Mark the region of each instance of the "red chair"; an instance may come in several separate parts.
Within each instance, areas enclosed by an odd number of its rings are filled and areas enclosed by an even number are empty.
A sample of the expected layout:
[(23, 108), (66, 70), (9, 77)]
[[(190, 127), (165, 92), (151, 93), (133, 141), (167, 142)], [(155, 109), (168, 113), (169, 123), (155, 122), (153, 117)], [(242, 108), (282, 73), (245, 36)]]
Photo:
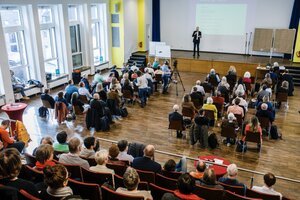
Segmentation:
[(247, 197), (258, 198), (265, 200), (280, 200), (280, 196), (276, 195), (272, 195), (259, 192), (247, 188), (246, 193), (246, 195)]
[(94, 158), (88, 158), (81, 156), (79, 157), (81, 158), (88, 161), (89, 165), (92, 166), (96, 166), (97, 164)]
[(20, 178), (31, 181), (32, 182), (36, 184), (36, 183), (40, 183), (43, 182), (44, 178), (44, 176), (43, 172), (31, 167), (28, 165), (22, 165), (21, 171), (19, 177)]
[(259, 198), (253, 198), (242, 196), (238, 194), (236, 194), (230, 191), (226, 191), (225, 195), (224, 196), (223, 200), (263, 200)]
[(157, 186), (162, 187), (166, 189), (172, 190), (176, 190), (178, 188), (177, 183), (177, 179), (172, 179), (164, 176), (160, 174), (156, 174), (155, 178), (155, 182)]
[(171, 171), (173, 172), (162, 170), (162, 175), (169, 178), (173, 179), (177, 179), (183, 174), (181, 172)]
[(100, 186), (104, 184), (106, 182), (113, 183), (113, 177), (111, 173), (103, 173), (91, 171), (87, 169), (83, 168), (81, 168), (83, 181), (87, 183), (94, 183), (99, 185)]
[(67, 169), (69, 173), (72, 176), (68, 177), (71, 178), (75, 180), (82, 181), (82, 174), (81, 167), (78, 165), (71, 165), (63, 163), (58, 162), (63, 165), (67, 168)]
[(261, 151), (261, 136), (259, 132), (246, 131), (245, 142), (251, 142), (259, 144), (258, 146), (258, 150)]
[(100, 188), (98, 184), (86, 183), (85, 183), (70, 179), (68, 179), (68, 185), (73, 191), (74, 195), (79, 195), (84, 199), (97, 200), (101, 200), (101, 197)]
[(118, 164), (108, 163), (107, 162), (106, 167), (114, 170), (115, 174), (119, 175), (119, 176), (123, 177), (123, 175), (125, 172), (127, 168), (128, 167), (124, 164), (125, 165)]
[(236, 194), (244, 196), (245, 194), (245, 188), (242, 186), (237, 186), (229, 185), (221, 182), (217, 182), (224, 187), (224, 189), (232, 192)]
[[(116, 188), (121, 187), (125, 188), (123, 180), (123, 177), (120, 176), (116, 174), (114, 174), (115, 188), (118, 189)], [(148, 183), (146, 182), (140, 181), (139, 185), (138, 186), (138, 190), (149, 190)]]
[(196, 185), (195, 188), (195, 189), (193, 193), (202, 198), (207, 199), (205, 200), (210, 200), (223, 199), (224, 194), (224, 190), (220, 189), (212, 188), (205, 187), (200, 185)]
[(41, 200), (41, 199), (34, 196), (25, 191), (25, 190), (22, 189), (18, 192), (20, 192), (20, 196), (21, 195), (23, 200)]
[(30, 154), (26, 153), (24, 154), (26, 161), (27, 165), (32, 166), (30, 167), (34, 167), (36, 163), (36, 161), (37, 161), (35, 156), (34, 156)]
[(141, 181), (144, 181), (150, 183), (155, 183), (155, 173), (150, 171), (145, 171), (136, 169), (136, 170), (139, 175)]
[(258, 119), (260, 123), (261, 128), (263, 129), (263, 128), (267, 130), (268, 134), (268, 136), (270, 136), (270, 132), (271, 124), (270, 120), (266, 117), (258, 117)]
[(171, 190), (166, 189), (158, 186), (152, 183), (151, 182), (149, 186), (150, 188), (152, 197), (156, 200), (156, 199), (158, 200), (162, 198), (162, 196), (166, 193), (173, 193), (173, 191)]
[(144, 200), (144, 197), (142, 196), (133, 196), (119, 193), (104, 186), (102, 186), (101, 189), (102, 195), (102, 199), (105, 200)]
[(183, 107), (182, 110), (182, 114), (185, 118), (186, 117), (193, 119), (195, 115), (194, 109), (187, 107)]

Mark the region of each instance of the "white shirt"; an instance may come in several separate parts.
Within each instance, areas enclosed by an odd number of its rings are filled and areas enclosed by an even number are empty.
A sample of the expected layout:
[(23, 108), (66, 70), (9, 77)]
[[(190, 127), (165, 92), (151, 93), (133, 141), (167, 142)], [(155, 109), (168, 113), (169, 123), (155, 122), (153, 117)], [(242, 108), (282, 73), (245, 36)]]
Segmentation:
[(89, 98), (93, 98), (92, 97), (88, 90), (84, 87), (80, 87), (78, 90), (79, 95), (86, 95), (88, 99)]
[(139, 89), (146, 88), (148, 87), (148, 82), (145, 76), (143, 75), (137, 78), (137, 84), (135, 85), (137, 85)]
[(142, 76), (145, 76), (146, 79), (150, 79), (153, 83), (153, 78), (152, 77), (149, 73), (146, 73)]
[(269, 188), (266, 186), (258, 187), (260, 186), (254, 186), (253, 185), (252, 190), (267, 194), (275, 195), (280, 196), (280, 200), (282, 199), (282, 194), (278, 192), (276, 192), (273, 188)]
[[(203, 87), (204, 86), (198, 85), (193, 86), (196, 87), (197, 88), (197, 92), (200, 92), (204, 97), (205, 95), (205, 91)], [(193, 88), (192, 86), (191, 94), (193, 92)]]
[(130, 70), (134, 71), (137, 70), (138, 72), (139, 68), (137, 66), (133, 65), (134, 66), (131, 66)]
[(148, 71), (148, 74), (149, 72), (152, 76), (153, 78), (154, 76), (154, 69), (150, 67), (146, 67), (144, 70), (144, 72)]
[(128, 152), (124, 151), (122, 152), (120, 152), (117, 158), (120, 160), (128, 160), (131, 164), (134, 158), (132, 157), (134, 156), (132, 156), (126, 153)]

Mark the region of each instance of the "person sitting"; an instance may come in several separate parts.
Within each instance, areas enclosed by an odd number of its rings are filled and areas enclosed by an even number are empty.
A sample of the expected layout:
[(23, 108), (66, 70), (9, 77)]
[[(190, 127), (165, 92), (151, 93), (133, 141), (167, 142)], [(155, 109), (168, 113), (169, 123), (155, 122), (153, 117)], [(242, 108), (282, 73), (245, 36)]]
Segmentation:
[(110, 71), (110, 73), (114, 73), (114, 77), (118, 80), (120, 80), (119, 72), (117, 70), (117, 66), (115, 65), (113, 65)]
[[(288, 94), (289, 83), (287, 81), (283, 81), (280, 87), (277, 89), (276, 94), (276, 99), (277, 99), (278, 93)], [(278, 108), (280, 108), (282, 102), (278, 101), (277, 100), (278, 105)]]
[(128, 73), (129, 69), (129, 64), (124, 62), (121, 68), (122, 75), (125, 75), (123, 74)]
[(119, 154), (120, 151), (119, 150), (118, 146), (116, 144), (112, 144), (110, 148), (109, 149), (109, 158), (108, 163), (112, 164), (125, 165), (126, 163), (122, 161), (121, 161), (117, 158)]
[(95, 154), (95, 153), (100, 147), (99, 140), (95, 140), (97, 139), (93, 136), (89, 136), (84, 139), (84, 143), (85, 149), (84, 147), (80, 153), (80, 156), (86, 158), (94, 158)]
[(116, 77), (114, 77), (113, 76), (112, 81), (110, 85), (110, 89), (111, 88), (115, 85), (115, 87), (121, 97), (122, 94), (121, 91), (122, 88), (120, 83)]
[(261, 85), (265, 85), (264, 84), (269, 86), (270, 88), (272, 85), (272, 80), (270, 74), (271, 73), (266, 73), (265, 76), (266, 77), (262, 80)]
[[(61, 91), (59, 92), (58, 92), (57, 96), (55, 98), (55, 102), (61, 102), (65, 104), (68, 109), (69, 107), (69, 105), (67, 101), (64, 97), (64, 93)], [(71, 99), (71, 96), (70, 97)]]
[(101, 70), (98, 69), (95, 74), (94, 77), (93, 81), (94, 85), (97, 85), (98, 83), (103, 84), (105, 81), (102, 75), (101, 74)]
[(288, 96), (293, 96), (294, 88), (293, 78), (292, 75), (289, 74), (289, 70), (287, 68), (282, 75), (282, 79), (283, 81), (287, 81), (289, 83), (288, 92)]
[(95, 153), (95, 160), (97, 164), (96, 166), (92, 166), (88, 169), (95, 172), (105, 173), (109, 173), (113, 175), (115, 174), (114, 170), (110, 169), (106, 167), (106, 163), (108, 162), (108, 151), (104, 149), (101, 150)]
[(245, 90), (244, 85), (241, 84), (240, 83), (234, 91), (234, 96), (239, 96), (239, 95), (243, 97), (245, 96)]
[(196, 171), (192, 171), (189, 173), (190, 175), (191, 176), (197, 180), (197, 179), (201, 179), (203, 178), (204, 172), (206, 168), (206, 164), (202, 161), (199, 160), (196, 165)]
[(234, 99), (232, 100), (232, 104), (234, 104), (236, 98), (237, 99), (237, 98), (241, 100), (240, 101), (239, 106), (242, 106), (245, 110), (243, 111), (247, 112), (248, 110), (248, 105), (247, 101), (242, 97), (244, 97), (243, 93), (238, 93), (237, 97)]
[(262, 103), (261, 105), (261, 109), (257, 110), (256, 115), (258, 117), (263, 117), (269, 119), (270, 122), (272, 123), (274, 120), (275, 119), (271, 111), (268, 110), (268, 105), (266, 103)]
[(257, 97), (257, 102), (258, 102), (262, 101), (264, 96), (266, 96), (271, 97), (271, 93), (266, 89), (268, 88), (267, 85), (263, 85), (260, 91), (258, 92)]
[(69, 175), (68, 171), (65, 166), (61, 165), (62, 164), (58, 164), (54, 166), (46, 166), (43, 170), (44, 178), (44, 182), (47, 186), (46, 190), (41, 192), (41, 195), (42, 199), (59, 199), (57, 198), (64, 199), (73, 196), (73, 192), (71, 188), (68, 186), (68, 181)]
[[(129, 80), (130, 79), (125, 79), (124, 83), (122, 87), (121, 92), (124, 93), (124, 91), (129, 91), (130, 93), (132, 98), (134, 98), (134, 91), (132, 85)], [(133, 100), (132, 101), (133, 103)]]
[(107, 94), (107, 104), (113, 115), (117, 115), (118, 113), (119, 108), (120, 110), (121, 101), (120, 97), (116, 89), (116, 86), (114, 85)]
[(213, 168), (208, 168), (204, 170), (203, 178), (196, 182), (203, 186), (211, 188), (220, 189), (224, 190), (224, 187), (217, 183), (216, 178), (215, 172)]
[(227, 177), (223, 177), (219, 178), (219, 180), (218, 181), (225, 184), (235, 186), (243, 186), (245, 190), (246, 188), (245, 184), (241, 183), (237, 180), (238, 170), (237, 165), (235, 164), (231, 164), (227, 166)]
[(243, 79), (243, 83), (246, 83), (251, 84), (252, 83), (251, 76), (250, 72), (248, 71), (247, 70), (244, 74)]
[(194, 85), (191, 91), (191, 94), (194, 90), (194, 87), (198, 88), (197, 89), (197, 92), (203, 96), (205, 96), (205, 91), (202, 85), (201, 86), (201, 82), (202, 81), (198, 80), (197, 79), (196, 84), (195, 86)]
[[(227, 117), (229, 119), (226, 119), (222, 120), (221, 129), (223, 129), (227, 127), (231, 127), (235, 129), (236, 130), (238, 129), (238, 122), (237, 124), (236, 119), (233, 113), (229, 113)], [(226, 142), (227, 146), (230, 146), (231, 144), (235, 144), (235, 139), (233, 140), (230, 139), (232, 138), (226, 138)], [(237, 134), (235, 130), (235, 135), (237, 135)]]
[(74, 92), (71, 97), (71, 101), (70, 102), (73, 108), (73, 112), (75, 113), (75, 107), (78, 107), (81, 113), (86, 113), (89, 107), (87, 106), (89, 105), (86, 105), (80, 100), (77, 92)]
[(134, 72), (135, 71), (139, 71), (139, 69), (136, 65), (136, 62), (133, 62), (133, 64), (130, 68), (130, 70)]
[(134, 158), (134, 159), (132, 163), (132, 167), (136, 169), (148, 171), (152, 171), (156, 173), (160, 173), (161, 171), (161, 165), (153, 160), (154, 156), (155, 149), (153, 145), (147, 145), (144, 149), (144, 156), (142, 157), (138, 157)]
[(197, 125), (200, 126), (208, 126), (209, 124), (209, 120), (205, 115), (205, 111), (202, 109), (200, 109), (197, 115), (196, 115), (194, 120)]
[(176, 130), (177, 138), (182, 138), (183, 134), (182, 136), (182, 131), (183, 130), (185, 129), (183, 121), (183, 116), (177, 111), (179, 111), (179, 107), (176, 103), (173, 107), (173, 112), (169, 114), (169, 123), (171, 123), (171, 121), (180, 121), (181, 123), (181, 124), (182, 130)]
[(186, 173), (187, 171), (187, 164), (186, 157), (184, 156), (180, 159), (179, 163), (175, 164), (177, 163), (172, 159), (169, 159), (164, 165), (163, 169), (166, 171), (171, 172), (176, 172), (174, 171), (179, 172)]
[(127, 153), (128, 149), (128, 141), (126, 140), (122, 140), (118, 141), (117, 145), (119, 149), (120, 152), (119, 153), (117, 157), (119, 160), (124, 161), (129, 161), (129, 163), (132, 163), (134, 158), (132, 157), (134, 156), (130, 155)]
[(88, 79), (87, 78), (87, 74), (83, 74), (81, 79), (80, 82), (83, 82), (85, 87), (87, 90), (87, 91), (91, 92), (91, 86)]
[(67, 102), (70, 103), (71, 97), (74, 92), (77, 92), (78, 94), (78, 89), (74, 84), (73, 80), (69, 80), (68, 83), (67, 87), (65, 89), (65, 94), (64, 96)]
[(182, 106), (181, 104), (182, 109), (185, 108), (192, 110), (195, 114), (196, 112), (197, 114), (198, 110), (195, 106), (193, 102), (191, 101), (190, 96), (189, 94), (185, 94), (182, 100)]
[(237, 82), (234, 86), (233, 90), (233, 94), (234, 96), (235, 92), (240, 84), (241, 86), (242, 84), (243, 90), (239, 90), (242, 91), (244, 91), (245, 94), (246, 88), (246, 87), (243, 81), (243, 79), (244, 78), (240, 77)]
[(153, 78), (155, 74), (154, 73), (154, 68), (153, 70), (152, 66), (150, 62), (148, 63), (146, 68), (144, 68), (144, 72), (147, 73), (149, 73), (151, 76)]
[(198, 92), (197, 88), (198, 87), (194, 86), (191, 93), (190, 92), (190, 97), (192, 101), (195, 100), (199, 102), (199, 105), (203, 105), (203, 97), (202, 93)]
[(69, 146), (67, 142), (67, 133), (64, 131), (60, 131), (62, 132), (57, 133), (56, 137), (57, 143), (53, 143), (54, 151), (57, 151), (67, 153), (69, 152)]
[(152, 62), (152, 66), (155, 72), (159, 67), (160, 65), (159, 61), (159, 58), (155, 57), (155, 59), (153, 63)]
[[(54, 141), (53, 141), (52, 137), (48, 136), (43, 137), (40, 141), (40, 145), (44, 144), (48, 144), (52, 146), (53, 146)], [(36, 156), (36, 152), (38, 148), (37, 146), (33, 151), (32, 155), (35, 156)]]
[(81, 81), (80, 83), (79, 81), (79, 85), (78, 94), (81, 95), (86, 96), (86, 97), (89, 101), (92, 97), (92, 96), (89, 91), (85, 86), (85, 83)]
[[(219, 104), (217, 105), (223, 106), (224, 104), (224, 102), (228, 102), (229, 101), (229, 97), (228, 95), (228, 99), (224, 99), (226, 98), (222, 97), (222, 95), (221, 91), (217, 91), (217, 96), (214, 96), (212, 97), (214, 104)], [(222, 108), (222, 110), (218, 110), (218, 117), (221, 117), (223, 113), (222, 114), (223, 110)], [(226, 94), (225, 95), (226, 97)]]
[(248, 131), (252, 131), (250, 133), (252, 133), (259, 132), (260, 134), (260, 143), (258, 145), (259, 149), (262, 143), (262, 128), (260, 126), (258, 118), (256, 116), (252, 116), (249, 124), (246, 125), (245, 128), (244, 132), (245, 136), (243, 139), (244, 142), (246, 137), (247, 132), (249, 133)]
[[(107, 94), (104, 89), (102, 83), (98, 83), (96, 86), (95, 91), (93, 95), (96, 94), (100, 95), (99, 96), (99, 99), (103, 100), (105, 103), (107, 100)], [(93, 97), (94, 99), (94, 96)]]
[(214, 126), (214, 124), (217, 120), (218, 119), (217, 116), (218, 118), (217, 114), (218, 116), (218, 111), (216, 107), (213, 103), (213, 101), (212, 97), (208, 97), (207, 100), (206, 104), (203, 105), (202, 109), (204, 110), (208, 110), (213, 111), (214, 115), (214, 119), (210, 119), (210, 126)]
[(162, 200), (179, 200), (179, 198), (178, 198), (172, 193), (167, 192), (165, 193), (164, 194), (161, 199)]
[(178, 189), (174, 191), (174, 195), (179, 198), (181, 199), (188, 200), (200, 200), (201, 198), (197, 196), (198, 195), (191, 193), (194, 191), (195, 187), (195, 179), (187, 173), (186, 173), (184, 174), (183, 174), (178, 178), (177, 183)]
[(276, 176), (275, 178), (274, 174), (270, 173), (266, 173), (264, 176), (264, 186), (258, 187), (260, 186), (254, 186), (253, 185), (252, 190), (267, 194), (273, 195), (280, 196), (280, 200), (282, 199), (282, 194), (274, 190), (272, 186), (275, 185), (276, 181)]
[[(218, 91), (227, 90), (229, 91), (230, 90), (230, 86), (227, 81), (227, 78), (224, 76), (223, 76), (220, 83), (218, 85), (218, 90), (217, 88)], [(222, 89), (223, 86), (224, 89)]]
[(244, 110), (240, 105), (239, 107), (240, 101), (239, 97), (238, 99), (237, 97), (234, 102), (234, 105), (228, 107), (227, 112), (227, 114), (232, 113), (235, 115), (241, 115), (242, 117), (243, 119), (245, 114), (244, 111)]
[(211, 69), (210, 72), (206, 77), (207, 82), (211, 83), (213, 86), (217, 86), (219, 84), (220, 80), (219, 76), (215, 71), (215, 69)]
[(20, 92), (22, 96), (22, 99), (27, 100), (31, 99), (30, 98), (26, 96), (25, 91), (24, 93), (25, 84), (23, 83), (22, 82), (19, 78), (15, 76), (13, 71), (11, 70), (10, 69), (11, 79), (13, 90), (13, 91), (17, 93), (18, 92)]
[(55, 101), (53, 97), (49, 95), (49, 89), (45, 89), (44, 91), (45, 92), (41, 94), (41, 100), (48, 101), (52, 109), (54, 109), (55, 103)]
[(130, 167), (128, 167), (123, 176), (123, 179), (124, 185), (126, 188), (121, 187), (117, 188), (116, 192), (119, 193), (128, 195), (133, 196), (143, 196), (144, 198), (144, 200), (152, 200), (153, 198), (150, 192), (151, 191), (142, 190), (138, 190), (138, 185), (140, 181), (139, 175), (136, 170)]
[(166, 94), (167, 92), (168, 86), (170, 77), (171, 75), (171, 71), (169, 66), (169, 62), (167, 61), (165, 61), (163, 67), (162, 65), (161, 69), (163, 73), (162, 72), (163, 86), (163, 92), (161, 93)]
[(72, 137), (69, 141), (68, 146), (69, 144), (69, 153), (64, 153), (60, 155), (59, 160), (60, 163), (75, 165), (78, 165), (82, 167), (88, 169), (89, 167), (89, 162), (79, 157), (79, 155), (81, 150), (81, 146), (80, 140), (76, 137)]
[(226, 76), (227, 80), (227, 81), (229, 84), (230, 85), (233, 87), (236, 83), (237, 77), (236, 70), (235, 66), (231, 65), (228, 71)]
[(6, 148), (15, 148), (21, 153), (23, 151), (25, 144), (25, 143), (21, 141), (16, 141), (12, 136), (11, 138), (9, 133), (6, 129), (10, 128), (10, 120), (4, 120), (1, 122), (0, 131), (0, 136), (1, 140), (3, 143), (3, 147)]
[(52, 146), (48, 144), (43, 144), (39, 146), (36, 152), (36, 157), (37, 163), (36, 161), (35, 168), (38, 170), (43, 170), (44, 167), (49, 165), (50, 166), (54, 166), (55, 164), (55, 162), (53, 162), (54, 150)]
[(0, 152), (0, 184), (11, 187), (15, 188), (18, 190), (24, 189), (23, 190), (36, 197), (40, 197), (38, 191), (36, 187), (32, 182), (19, 178), (18, 177), (20, 173), (22, 166), (21, 157), (19, 152), (14, 148), (7, 148)]

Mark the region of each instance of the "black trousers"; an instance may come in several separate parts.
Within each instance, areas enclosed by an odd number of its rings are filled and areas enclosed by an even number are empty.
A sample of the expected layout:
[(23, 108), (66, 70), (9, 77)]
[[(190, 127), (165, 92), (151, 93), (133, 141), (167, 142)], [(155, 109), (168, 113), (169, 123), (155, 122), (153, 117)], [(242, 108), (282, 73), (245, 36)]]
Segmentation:
[(194, 43), (193, 54), (195, 57), (196, 49), (197, 47), (197, 55), (199, 56), (200, 55), (199, 51), (199, 47), (200, 41), (198, 42), (192, 42)]

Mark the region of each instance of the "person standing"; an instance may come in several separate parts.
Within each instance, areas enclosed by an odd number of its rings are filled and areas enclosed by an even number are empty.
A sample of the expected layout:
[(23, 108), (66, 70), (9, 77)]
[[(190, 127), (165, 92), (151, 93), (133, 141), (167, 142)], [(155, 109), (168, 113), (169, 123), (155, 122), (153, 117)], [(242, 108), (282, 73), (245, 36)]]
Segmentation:
[(197, 56), (200, 56), (199, 51), (200, 39), (202, 36), (201, 31), (199, 31), (199, 27), (196, 27), (196, 29), (193, 33), (192, 35), (193, 39), (194, 48), (193, 49), (193, 56), (195, 56), (196, 50), (197, 47)]

